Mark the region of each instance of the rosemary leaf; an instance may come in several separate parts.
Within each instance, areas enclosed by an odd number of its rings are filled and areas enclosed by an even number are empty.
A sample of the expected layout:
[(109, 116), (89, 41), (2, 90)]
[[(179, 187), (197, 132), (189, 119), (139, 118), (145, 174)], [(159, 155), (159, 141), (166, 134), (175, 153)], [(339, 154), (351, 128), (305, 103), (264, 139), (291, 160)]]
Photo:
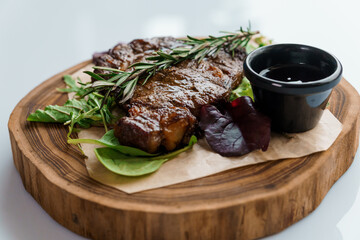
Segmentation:
[(105, 91), (104, 102), (106, 102), (107, 98), (112, 97), (121, 103), (125, 102), (131, 98), (135, 90), (137, 84), (139, 80), (143, 80), (141, 84), (145, 84), (157, 71), (166, 69), (183, 61), (189, 59), (193, 59), (200, 62), (205, 58), (209, 56), (216, 56), (221, 49), (228, 49), (233, 57), (235, 54), (235, 49), (240, 48), (248, 47), (247, 46), (252, 36), (253, 36), (259, 32), (250, 32), (250, 26), (245, 30), (241, 27), (237, 32), (223, 32), (225, 35), (217, 37), (211, 35), (207, 38), (199, 39), (189, 36), (185, 40), (181, 40), (182, 46), (177, 47), (166, 53), (162, 51), (153, 52), (152, 55), (146, 58), (147, 62), (138, 62), (131, 65), (124, 71), (118, 69), (106, 67), (92, 67), (95, 69), (109, 71), (103, 74), (98, 74), (89, 72), (85, 72), (97, 81), (89, 85), (84, 86), (86, 92), (81, 96), (94, 92)]
[(84, 71), (84, 73), (88, 74), (88, 75), (97, 80), (104, 80), (105, 82), (105, 79), (100, 76), (99, 75), (94, 73), (90, 71)]

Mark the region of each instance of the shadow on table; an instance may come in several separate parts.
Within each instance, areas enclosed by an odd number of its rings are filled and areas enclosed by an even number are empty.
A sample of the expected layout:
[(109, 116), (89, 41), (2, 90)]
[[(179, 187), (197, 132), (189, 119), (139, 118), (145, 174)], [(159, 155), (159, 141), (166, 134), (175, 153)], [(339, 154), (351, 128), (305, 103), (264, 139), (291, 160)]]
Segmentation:
[(1, 224), (8, 237), (7, 239), (16, 239), (39, 240), (43, 239), (62, 240), (70, 239), (73, 240), (83, 240), (84, 238), (73, 233), (62, 226), (52, 219), (40, 206), (25, 189), (22, 184), (19, 174), (13, 164), (12, 158), (5, 160), (10, 163), (5, 165), (7, 166), (6, 176), (1, 176), (4, 180), (1, 184), (3, 187), (3, 194), (1, 201), (0, 210), (2, 219)]

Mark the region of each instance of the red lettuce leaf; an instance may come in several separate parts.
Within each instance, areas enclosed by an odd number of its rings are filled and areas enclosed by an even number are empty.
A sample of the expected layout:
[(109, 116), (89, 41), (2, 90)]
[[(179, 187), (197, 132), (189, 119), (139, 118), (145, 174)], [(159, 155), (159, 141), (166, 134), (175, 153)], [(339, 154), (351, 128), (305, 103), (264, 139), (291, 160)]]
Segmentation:
[(256, 110), (250, 97), (246, 96), (239, 98), (228, 104), (222, 112), (214, 106), (210, 105), (203, 106), (201, 110), (199, 127), (204, 131), (206, 140), (212, 149), (223, 156), (240, 156), (257, 149), (267, 150), (270, 139), (271, 126), (269, 118)]

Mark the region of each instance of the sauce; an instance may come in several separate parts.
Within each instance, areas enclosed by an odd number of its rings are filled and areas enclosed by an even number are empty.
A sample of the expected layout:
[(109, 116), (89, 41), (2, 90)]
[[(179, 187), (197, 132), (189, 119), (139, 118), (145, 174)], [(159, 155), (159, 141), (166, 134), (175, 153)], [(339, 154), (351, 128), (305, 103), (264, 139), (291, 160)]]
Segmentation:
[(265, 77), (276, 80), (286, 82), (307, 82), (319, 80), (324, 78), (327, 76), (321, 70), (321, 69), (315, 66), (306, 64), (282, 64), (278, 65), (272, 66), (261, 71), (259, 74)]

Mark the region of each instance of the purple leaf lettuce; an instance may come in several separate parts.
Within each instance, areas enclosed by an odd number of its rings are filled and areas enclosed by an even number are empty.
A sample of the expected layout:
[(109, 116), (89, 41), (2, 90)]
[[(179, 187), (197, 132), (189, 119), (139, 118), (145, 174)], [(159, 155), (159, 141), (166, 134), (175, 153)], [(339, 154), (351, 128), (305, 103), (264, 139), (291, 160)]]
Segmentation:
[(255, 109), (251, 98), (247, 96), (243, 96), (226, 105), (223, 113), (213, 105), (206, 105), (202, 107), (200, 117), (200, 127), (204, 132), (206, 140), (212, 149), (223, 156), (241, 156), (257, 149), (267, 150), (269, 144), (271, 128), (270, 123), (270, 119)]

